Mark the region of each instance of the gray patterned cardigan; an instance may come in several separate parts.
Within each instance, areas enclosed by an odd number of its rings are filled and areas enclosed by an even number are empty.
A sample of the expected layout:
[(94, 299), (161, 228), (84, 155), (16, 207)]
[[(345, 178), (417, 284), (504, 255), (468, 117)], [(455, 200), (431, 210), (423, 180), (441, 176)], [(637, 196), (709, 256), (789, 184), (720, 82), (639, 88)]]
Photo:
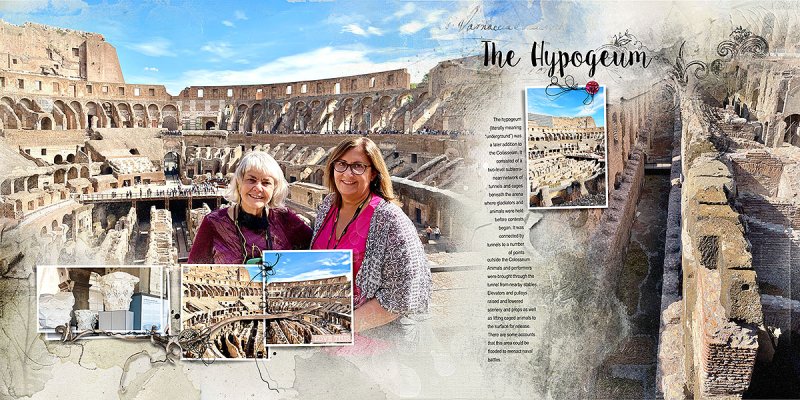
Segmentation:
[[(361, 290), (366, 299), (377, 298), (382, 307), (391, 312), (405, 315), (427, 312), (432, 291), (431, 274), (422, 244), (411, 221), (398, 206), (384, 200), (376, 207), (370, 223), (365, 252), (365, 256), (358, 274), (355, 278), (355, 283)], [(332, 206), (334, 196), (330, 193), (319, 206), (314, 226), (313, 243), (322, 227), (321, 226)]]

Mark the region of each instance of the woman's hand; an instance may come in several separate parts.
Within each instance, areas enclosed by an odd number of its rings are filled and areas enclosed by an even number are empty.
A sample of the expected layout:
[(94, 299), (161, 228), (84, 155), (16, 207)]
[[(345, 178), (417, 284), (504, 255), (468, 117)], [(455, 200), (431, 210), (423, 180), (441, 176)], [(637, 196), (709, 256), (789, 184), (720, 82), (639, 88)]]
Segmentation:
[(400, 315), (391, 312), (382, 307), (377, 299), (373, 298), (365, 303), (360, 307), (356, 309), (354, 314), (355, 332), (360, 332), (387, 324), (397, 319)]

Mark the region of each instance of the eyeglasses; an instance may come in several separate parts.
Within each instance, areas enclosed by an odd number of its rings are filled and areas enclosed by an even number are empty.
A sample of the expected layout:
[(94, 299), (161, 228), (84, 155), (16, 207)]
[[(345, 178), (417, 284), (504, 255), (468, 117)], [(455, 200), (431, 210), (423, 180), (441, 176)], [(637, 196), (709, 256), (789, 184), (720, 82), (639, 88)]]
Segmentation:
[(334, 170), (337, 172), (342, 173), (346, 172), (349, 167), (353, 174), (358, 175), (362, 175), (366, 170), (372, 166), (357, 162), (350, 164), (343, 160), (338, 160), (333, 163)]

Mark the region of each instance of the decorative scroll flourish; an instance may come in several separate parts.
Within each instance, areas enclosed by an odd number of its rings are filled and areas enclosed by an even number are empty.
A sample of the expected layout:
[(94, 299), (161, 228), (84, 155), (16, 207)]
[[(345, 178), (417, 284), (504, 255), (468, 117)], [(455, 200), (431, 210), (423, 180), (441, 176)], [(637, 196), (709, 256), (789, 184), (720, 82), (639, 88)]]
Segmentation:
[(708, 76), (709, 72), (715, 75), (719, 75), (726, 64), (738, 57), (745, 56), (751, 56), (757, 58), (763, 58), (768, 54), (769, 50), (768, 42), (762, 37), (755, 34), (740, 26), (731, 31), (730, 38), (718, 43), (716, 52), (721, 57), (714, 60), (709, 64), (696, 60), (686, 63), (683, 57), (683, 49), (685, 41), (682, 44), (671, 75), (681, 86), (685, 86), (688, 82), (689, 75), (688, 71), (690, 67), (698, 67), (695, 71), (695, 77), (702, 79)]
[(718, 75), (726, 63), (737, 57), (747, 55), (758, 58), (763, 58), (768, 54), (769, 46), (765, 38), (754, 34), (743, 27), (739, 26), (730, 35), (731, 39), (720, 42), (717, 47), (717, 53), (721, 58), (716, 59), (710, 64), (711, 70), (714, 74)]
[(646, 46), (633, 34), (627, 30), (623, 33), (620, 33), (613, 36), (610, 43), (600, 46), (598, 50), (604, 49), (623, 50), (627, 50), (629, 46), (636, 50), (641, 50), (650, 51), (650, 49)]
[(705, 62), (694, 60), (687, 63), (683, 57), (683, 51), (685, 44), (685, 40), (681, 45), (678, 55), (670, 75), (676, 82), (682, 86), (688, 85), (689, 75), (689, 68), (696, 67), (694, 74), (696, 78), (701, 79), (705, 78), (708, 74), (709, 70)]
[[(125, 362), (119, 385), (119, 393), (124, 393), (128, 388), (124, 385), (130, 364), (138, 357), (147, 356), (151, 364), (174, 363), (176, 359), (180, 359), (181, 355), (184, 351), (202, 355), (214, 353), (208, 351), (214, 344), (211, 338), (211, 333), (207, 327), (201, 330), (188, 328), (182, 330), (176, 335), (171, 335), (168, 330), (165, 334), (157, 332), (155, 327), (148, 332), (114, 332), (97, 329), (92, 329), (76, 332), (69, 324), (56, 327), (55, 332), (60, 335), (60, 341), (67, 345), (81, 345), (81, 355), (79, 359), (79, 366), (83, 355), (83, 347), (79, 340), (90, 336), (99, 335), (122, 340), (139, 342), (149, 339), (150, 343), (162, 348), (166, 352), (162, 358), (155, 358), (145, 349), (131, 355)], [(258, 265), (260, 272), (251, 279), (252, 283), (259, 275), (265, 283), (268, 277), (277, 273), (274, 269), (279, 262), (281, 254), (277, 253), (276, 260), (271, 263), (262, 258)], [(261, 380), (267, 384), (269, 390), (279, 392), (279, 388), (273, 388), (269, 381), (265, 377), (258, 363), (258, 358), (254, 358)], [(213, 358), (200, 357), (200, 360), (206, 365), (213, 363)], [(260, 303), (264, 310), (268, 310), (266, 300)], [(266, 376), (272, 380), (267, 369)], [(267, 324), (267, 332), (269, 332), (269, 324)]]
[[(54, 331), (61, 335), (61, 341), (64, 343), (73, 343), (90, 335), (96, 334), (120, 339), (136, 341), (149, 338), (152, 343), (161, 347), (165, 350), (168, 361), (174, 362), (173, 357), (180, 355), (182, 349), (197, 351), (201, 354), (212, 345), (208, 334), (192, 329), (184, 329), (177, 335), (163, 335), (155, 331), (155, 328), (147, 333), (137, 332), (113, 332), (97, 329), (87, 330), (80, 332), (74, 332), (71, 326), (59, 325)], [(209, 363), (214, 361), (205, 361)]]
[(593, 80), (594, 85), (588, 85), (585, 87), (580, 87), (575, 83), (574, 76), (566, 75), (562, 84), (557, 76), (551, 77), (551, 82), (545, 89), (545, 95), (552, 97), (554, 101), (567, 93), (572, 91), (581, 90), (586, 92), (586, 96), (583, 101), (584, 106), (592, 103), (599, 87)]
[[(55, 332), (61, 335), (61, 342), (67, 344), (78, 344), (79, 340), (90, 335), (96, 334), (129, 341), (140, 341), (149, 339), (151, 343), (164, 349), (166, 355), (161, 359), (154, 359), (146, 349), (133, 354), (126, 360), (120, 380), (120, 392), (124, 393), (127, 388), (124, 384), (129, 365), (136, 357), (147, 355), (151, 364), (166, 363), (174, 363), (180, 356), (183, 350), (191, 351), (197, 354), (207, 354), (206, 350), (214, 345), (208, 332), (191, 329), (183, 329), (176, 335), (162, 335), (154, 329), (145, 334), (138, 332), (112, 332), (95, 329), (75, 333), (70, 325), (61, 325), (55, 328)], [(254, 358), (262, 381), (268, 384), (268, 389), (278, 392), (279, 390), (271, 386), (269, 381), (265, 379), (258, 364), (258, 360)], [(201, 358), (200, 360), (206, 365), (213, 363), (214, 359)]]

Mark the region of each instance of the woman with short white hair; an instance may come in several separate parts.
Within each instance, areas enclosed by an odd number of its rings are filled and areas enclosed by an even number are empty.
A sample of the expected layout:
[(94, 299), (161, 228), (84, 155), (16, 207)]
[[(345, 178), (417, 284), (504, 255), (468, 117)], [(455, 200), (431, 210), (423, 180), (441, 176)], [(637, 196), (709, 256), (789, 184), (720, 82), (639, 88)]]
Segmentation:
[(257, 262), (263, 250), (279, 250), (308, 249), (311, 237), (311, 228), (302, 221), (296, 214), (285, 207), (284, 202), (288, 194), (288, 184), (278, 163), (267, 153), (260, 151), (253, 151), (248, 153), (241, 159), (228, 188), (226, 199), (232, 203), (231, 207), (218, 209), (206, 215), (197, 231), (188, 259), (189, 264), (240, 264), (249, 262)]

